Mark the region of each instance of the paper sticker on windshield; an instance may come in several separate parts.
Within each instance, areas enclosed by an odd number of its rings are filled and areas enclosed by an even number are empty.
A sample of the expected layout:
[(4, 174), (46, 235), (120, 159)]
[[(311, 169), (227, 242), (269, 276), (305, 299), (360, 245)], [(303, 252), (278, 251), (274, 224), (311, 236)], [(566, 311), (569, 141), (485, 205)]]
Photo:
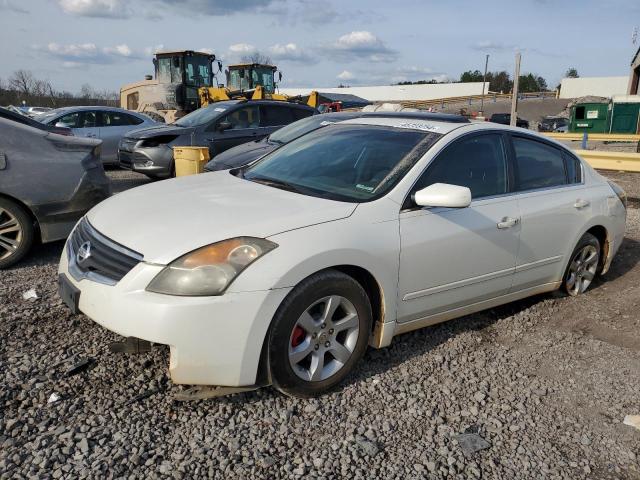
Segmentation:
[(320, 123), (320, 126), (325, 126), (330, 125), (335, 123), (337, 122), (327, 121), (325, 120)]
[(220, 112), (224, 112), (226, 109), (227, 108), (217, 107), (213, 109), (215, 110), (213, 111)]
[(419, 130), (430, 131), (435, 131), (439, 130), (439, 127), (425, 123), (421, 123), (414, 122), (410, 123), (404, 123), (397, 126), (400, 128), (415, 129)]
[(357, 184), (356, 187), (357, 188), (368, 191), (370, 192), (374, 190), (374, 187), (372, 187), (365, 185), (361, 184)]

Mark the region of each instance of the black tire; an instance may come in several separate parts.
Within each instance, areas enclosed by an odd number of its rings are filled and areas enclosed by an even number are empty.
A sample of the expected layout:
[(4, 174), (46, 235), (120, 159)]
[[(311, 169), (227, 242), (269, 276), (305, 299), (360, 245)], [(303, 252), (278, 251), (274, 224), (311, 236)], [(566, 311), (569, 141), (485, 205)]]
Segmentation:
[[(570, 256), (563, 278), (562, 284), (562, 288), (569, 296), (576, 296), (585, 292), (591, 285), (596, 276), (599, 272), (601, 267), (601, 246), (599, 240), (593, 235), (589, 233), (585, 233), (581, 238)], [(595, 250), (595, 259), (581, 258), (586, 252), (593, 252)], [(579, 286), (581, 279), (587, 280), (585, 285)], [(589, 260), (589, 262), (584, 262), (584, 260)]]
[[(35, 233), (34, 223), (28, 212), (20, 205), (13, 201), (4, 198), (0, 198), (0, 224), (7, 223), (10, 217), (16, 220), (21, 230), (20, 233), (16, 232), (10, 232), (5, 234), (5, 242), (0, 237), (0, 269), (6, 268), (18, 262), (28, 253), (34, 241)], [(17, 242), (16, 248), (11, 252), (2, 246), (8, 245), (7, 239), (13, 242)]]
[[(360, 284), (351, 277), (336, 270), (325, 270), (306, 279), (294, 288), (279, 307), (274, 317), (268, 336), (268, 362), (271, 380), (274, 387), (286, 395), (303, 398), (308, 398), (320, 395), (338, 385), (349, 373), (365, 353), (372, 325), (372, 313), (370, 301), (365, 291)], [(313, 305), (329, 296), (341, 296), (356, 309), (357, 317), (357, 341), (350, 343), (355, 345), (348, 359), (335, 373), (323, 380), (306, 380), (298, 376), (294, 371), (289, 359), (289, 350), (299, 318)], [(323, 342), (322, 337), (319, 336), (309, 342)], [(338, 341), (339, 332), (330, 341)], [(340, 328), (336, 322), (336, 331)]]

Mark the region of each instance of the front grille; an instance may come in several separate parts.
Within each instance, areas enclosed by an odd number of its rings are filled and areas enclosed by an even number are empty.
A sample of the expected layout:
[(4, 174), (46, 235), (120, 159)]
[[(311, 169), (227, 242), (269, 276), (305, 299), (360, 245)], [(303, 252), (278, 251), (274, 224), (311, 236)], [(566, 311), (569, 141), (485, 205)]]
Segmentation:
[(119, 281), (143, 259), (142, 255), (116, 243), (99, 233), (93, 228), (85, 217), (79, 223), (70, 237), (67, 246), (69, 261), (69, 270), (76, 280), (87, 278), (103, 283), (114, 285)]

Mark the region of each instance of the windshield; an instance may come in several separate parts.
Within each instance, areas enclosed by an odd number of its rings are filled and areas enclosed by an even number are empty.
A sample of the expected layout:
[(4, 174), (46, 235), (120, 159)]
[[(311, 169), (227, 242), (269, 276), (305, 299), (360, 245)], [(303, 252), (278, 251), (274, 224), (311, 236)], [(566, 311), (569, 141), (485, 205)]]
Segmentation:
[(228, 108), (219, 104), (215, 104), (210, 106), (198, 109), (188, 114), (174, 122), (175, 125), (186, 127), (193, 127), (207, 124), (223, 114)]
[(280, 144), (288, 143), (297, 138), (311, 131), (321, 127), (335, 123), (335, 121), (328, 120), (327, 118), (322, 115), (314, 115), (295, 122), (276, 131), (269, 136), (269, 141)]
[(239, 172), (245, 179), (269, 184), (305, 194), (351, 202), (363, 202), (372, 200), (383, 195), (396, 184), (425, 152), (432, 142), (424, 141), (439, 138), (438, 134), (405, 129), (365, 125), (350, 125), (338, 124), (322, 128), (301, 137), (267, 155), (263, 159)]
[(197, 56), (193, 56), (189, 57), (186, 57), (185, 63), (186, 79), (186, 84), (192, 86), (198, 87), (207, 86), (211, 86), (211, 70), (209, 57)]

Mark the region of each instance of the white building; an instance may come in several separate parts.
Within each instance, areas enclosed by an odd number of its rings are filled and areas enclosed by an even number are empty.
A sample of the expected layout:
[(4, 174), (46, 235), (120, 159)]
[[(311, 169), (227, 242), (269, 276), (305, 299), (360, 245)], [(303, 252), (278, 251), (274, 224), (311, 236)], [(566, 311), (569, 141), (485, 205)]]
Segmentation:
[(625, 76), (616, 76), (614, 77), (593, 77), (565, 78), (561, 80), (560, 98), (577, 98), (587, 96), (612, 97), (614, 95), (626, 94), (628, 89), (629, 77)]
[[(351, 94), (365, 99), (372, 102), (387, 102), (430, 100), (453, 97), (481, 95), (483, 82), (470, 82), (468, 83), (456, 83), (434, 84), (378, 86), (331, 88), (310, 87), (306, 88), (280, 88), (280, 92), (291, 96), (306, 95), (313, 90), (325, 93)], [(489, 85), (486, 81), (484, 93), (488, 92)]]

